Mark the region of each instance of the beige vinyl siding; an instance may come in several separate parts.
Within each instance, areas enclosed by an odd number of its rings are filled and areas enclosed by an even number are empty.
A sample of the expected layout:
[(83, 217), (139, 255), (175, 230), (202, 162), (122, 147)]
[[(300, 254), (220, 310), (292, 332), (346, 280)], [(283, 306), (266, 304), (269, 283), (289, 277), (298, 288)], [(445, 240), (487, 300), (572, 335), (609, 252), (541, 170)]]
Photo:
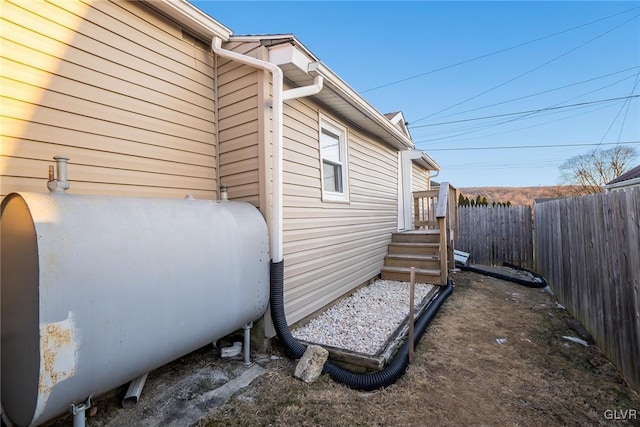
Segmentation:
[(412, 162), (412, 192), (419, 191), (424, 191), (429, 189), (429, 171), (418, 165)]
[[(262, 168), (260, 150), (263, 146), (262, 117), (263, 112), (260, 100), (260, 92), (262, 88), (261, 71), (236, 61), (218, 57), (217, 70), (219, 115), (218, 117), (220, 153), (219, 163), (220, 171), (220, 182), (228, 186), (229, 199), (249, 202), (258, 207), (260, 203), (260, 175)], [(259, 43), (228, 43), (223, 48), (254, 57), (260, 57), (262, 48)]]
[(320, 107), (308, 99), (287, 101), (284, 112), (284, 243), (286, 312), (289, 323), (298, 321), (320, 309), (380, 273), (392, 233), (397, 229), (397, 152), (358, 130), (352, 125), (327, 111), (321, 112), (348, 129), (348, 163), (350, 203), (322, 202), (321, 195), (319, 144), (318, 140)]
[(46, 192), (47, 170), (53, 155), (64, 154), (70, 156), (69, 173), (72, 193), (165, 197), (183, 197), (188, 194), (205, 199), (217, 199), (217, 186), (213, 57), (207, 45), (186, 34), (179, 27), (138, 2), (87, 2), (58, 0), (51, 2), (4, 1), (1, 9), (2, 40), (1, 120), (0, 191), (2, 197), (13, 191)]

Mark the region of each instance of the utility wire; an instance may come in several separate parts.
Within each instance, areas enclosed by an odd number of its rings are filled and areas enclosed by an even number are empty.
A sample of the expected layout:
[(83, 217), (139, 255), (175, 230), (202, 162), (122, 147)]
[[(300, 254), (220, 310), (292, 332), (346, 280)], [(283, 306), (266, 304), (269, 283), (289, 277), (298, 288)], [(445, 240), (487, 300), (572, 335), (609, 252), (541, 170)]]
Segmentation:
[[(422, 142), (430, 142), (448, 139), (455, 138), (461, 136), (467, 135), (479, 131), (499, 126), (505, 124), (525, 119), (537, 113), (527, 113), (510, 119), (506, 120), (495, 123), (482, 126), (477, 129), (459, 133), (453, 135), (436, 138), (425, 140), (420, 141)], [(585, 108), (583, 107), (575, 107), (578, 108)]]
[[(527, 113), (518, 117), (492, 124), (488, 124), (480, 127), (478, 130), (486, 129), (498, 126), (520, 120), (530, 116), (537, 113)], [(550, 107), (555, 107), (565, 102), (571, 101), (578, 98), (585, 96), (589, 94), (594, 93), (628, 79), (632, 77), (629, 77), (593, 90), (584, 94), (568, 99), (553, 105)], [(454, 138), (476, 132), (475, 130), (471, 130), (466, 132), (460, 133), (446, 137), (442, 137), (429, 140), (423, 140), (422, 142), (438, 141), (438, 140)]]
[(361, 91), (361, 94), (369, 92), (383, 88), (434, 73), (472, 62), (499, 54), (511, 50), (563, 34), (587, 26), (606, 20), (619, 15), (627, 13), (635, 9), (640, 8), (640, 6), (636, 6), (636, 7), (620, 12), (586, 23), (558, 32), (503, 49), (452, 64), (428, 71), (412, 76), (388, 83)]
[[(440, 117), (445, 118), (463, 114), (479, 110), (488, 108), (513, 102), (524, 99), (529, 98), (548, 93), (564, 89), (586, 83), (604, 78), (625, 72), (630, 70), (634, 70), (640, 68), (640, 66), (635, 66), (626, 69), (610, 73), (596, 77), (566, 85), (543, 91), (528, 95), (523, 96), (500, 102), (455, 113)], [(634, 75), (627, 77), (630, 78), (634, 77)], [(626, 78), (620, 81), (628, 79)]]
[(540, 145), (505, 146), (476, 147), (470, 147), (462, 148), (464, 147), (446, 148), (432, 148), (428, 151), (460, 151), (483, 150), (492, 150), (515, 149), (523, 149), (546, 148), (558, 148), (571, 147), (592, 146), (607, 145), (630, 144), (640, 144), (640, 140), (633, 141), (604, 143), (594, 143), (562, 144)]
[[(620, 131), (618, 137), (618, 141), (620, 141), (627, 117), (630, 107), (630, 101), (627, 101), (627, 106), (620, 129)], [(635, 94), (635, 90), (638, 85), (640, 76), (640, 72), (638, 72), (636, 76), (636, 80), (633, 88), (631, 94)]]
[[(617, 120), (620, 114), (623, 110), (627, 102), (626, 100), (616, 114), (614, 118), (611, 123), (602, 137), (600, 141), (601, 142), (605, 139), (611, 129)], [(637, 86), (638, 82), (637, 78), (636, 81), (631, 93), (633, 93), (635, 90)], [(639, 96), (640, 95), (635, 95), (635, 97)]]
[[(475, 125), (457, 129), (451, 129), (443, 132), (433, 133), (426, 135), (421, 135), (422, 138), (427, 137), (452, 133), (453, 132), (457, 132), (471, 130), (481, 130), (486, 129), (526, 118), (532, 115), (528, 114), (521, 117), (507, 121), (496, 121), (492, 123), (476, 124)], [(595, 89), (588, 92), (552, 105), (549, 107), (554, 107), (562, 104), (602, 90), (635, 77), (634, 74), (609, 84)], [(464, 133), (473, 133), (473, 131)], [(410, 129), (414, 129), (411, 126)]]
[[(561, 121), (602, 110), (612, 106), (606, 106), (601, 107), (569, 116), (564, 117), (557, 119), (515, 129), (507, 130), (509, 131), (496, 132), (491, 134), (483, 135), (483, 138), (511, 133), (542, 126)], [(456, 142), (474, 140), (474, 141), (478, 139), (476, 136), (471, 138), (459, 139), (455, 140)], [(414, 144), (423, 144), (431, 140), (414, 140)], [(440, 134), (432, 134), (431, 136), (435, 136)], [(439, 142), (437, 144), (441, 144), (444, 142)], [(550, 113), (552, 114), (558, 114), (557, 113)]]
[(529, 113), (534, 113), (580, 106), (623, 100), (628, 100), (631, 98), (635, 98), (640, 97), (640, 95), (629, 95), (629, 96), (605, 99), (601, 100), (591, 101), (561, 106), (548, 107), (544, 108), (502, 114), (487, 116), (444, 122), (436, 123), (425, 125), (412, 126), (410, 129), (429, 127), (443, 125), (489, 119)]
[(482, 92), (464, 100), (445, 108), (413, 121), (414, 123), (421, 121), (470, 101), (495, 90), (538, 70), (563, 57), (568, 55), (592, 42), (625, 25), (640, 16), (640, 14), (637, 14), (622, 23), (575, 47), (521, 74)]

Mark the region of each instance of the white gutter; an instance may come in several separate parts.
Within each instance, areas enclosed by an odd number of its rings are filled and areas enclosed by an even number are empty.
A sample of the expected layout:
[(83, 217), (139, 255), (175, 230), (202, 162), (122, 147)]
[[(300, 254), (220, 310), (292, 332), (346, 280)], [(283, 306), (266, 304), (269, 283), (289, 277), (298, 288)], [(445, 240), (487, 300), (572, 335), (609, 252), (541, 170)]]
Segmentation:
[(356, 92), (345, 82), (323, 63), (319, 63), (318, 72), (322, 75), (336, 88), (339, 93), (335, 93), (348, 103), (356, 108), (363, 114), (368, 117), (371, 121), (381, 128), (397, 142), (396, 148), (400, 150), (409, 149), (414, 149), (413, 141), (393, 124), (381, 113), (377, 110)]
[(213, 37), (220, 37), (227, 41), (231, 35), (232, 31), (190, 3), (186, 0), (147, 0), (147, 4), (171, 18), (206, 40), (208, 40)]
[(317, 94), (323, 89), (323, 77), (317, 73), (317, 63), (310, 64), (308, 72), (315, 76), (313, 85), (283, 91), (283, 72), (278, 66), (268, 62), (227, 50), (222, 48), (222, 38), (215, 36), (212, 41), (212, 49), (215, 54), (230, 59), (261, 69), (271, 72), (272, 76), (272, 124), (273, 146), (273, 194), (271, 218), (271, 255), (273, 264), (283, 260), (283, 138), (283, 101)]
[[(242, 36), (235, 35), (230, 38), (231, 41), (248, 42), (259, 42), (265, 47), (280, 46), (289, 42), (293, 48), (297, 49), (312, 62), (317, 62), (316, 70), (325, 80), (324, 86), (325, 90), (317, 99), (337, 111), (341, 110), (340, 106), (336, 106), (334, 102), (343, 102), (363, 116), (367, 122), (367, 126), (362, 126), (362, 122), (352, 120), (353, 123), (381, 137), (381, 140), (399, 150), (414, 149), (413, 141), (385, 116), (377, 110), (328, 67), (317, 59), (293, 34)], [(376, 128), (374, 131), (370, 126)]]

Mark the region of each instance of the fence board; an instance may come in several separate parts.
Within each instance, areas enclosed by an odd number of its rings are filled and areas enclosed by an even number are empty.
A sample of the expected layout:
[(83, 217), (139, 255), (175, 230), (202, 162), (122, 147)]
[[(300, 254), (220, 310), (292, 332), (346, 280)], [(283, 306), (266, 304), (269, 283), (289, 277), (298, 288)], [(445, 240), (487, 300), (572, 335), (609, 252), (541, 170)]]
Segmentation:
[(545, 276), (560, 302), (580, 321), (593, 336), (597, 344), (620, 370), (628, 381), (636, 390), (640, 389), (640, 188), (633, 188), (588, 196), (550, 201), (536, 205), (534, 210), (536, 261), (536, 270)]
[(469, 260), (472, 263), (488, 265), (500, 265), (505, 261), (531, 269), (533, 264), (532, 212), (530, 206), (512, 206), (508, 207), (458, 207), (459, 230), (455, 243), (456, 248), (471, 254)]

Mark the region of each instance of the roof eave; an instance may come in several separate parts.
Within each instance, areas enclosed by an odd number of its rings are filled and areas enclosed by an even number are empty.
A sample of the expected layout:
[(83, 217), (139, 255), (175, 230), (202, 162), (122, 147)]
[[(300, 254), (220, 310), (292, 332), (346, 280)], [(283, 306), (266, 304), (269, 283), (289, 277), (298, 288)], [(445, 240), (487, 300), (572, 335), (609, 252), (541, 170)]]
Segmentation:
[[(370, 104), (315, 56), (292, 34), (282, 34), (280, 35), (264, 35), (232, 36), (229, 41), (248, 42), (258, 42), (270, 49), (270, 62), (280, 66), (286, 79), (297, 86), (303, 86), (311, 84), (314, 78), (308, 74), (308, 65), (313, 62), (318, 63), (316, 72), (324, 77), (324, 88), (319, 94), (313, 95), (315, 99), (331, 108), (338, 113), (344, 114), (359, 127), (377, 136), (387, 144), (399, 150), (414, 149), (413, 141)], [(291, 52), (282, 52), (290, 48)], [(304, 61), (300, 59), (304, 57)]]
[(376, 134), (382, 133), (382, 139), (387, 143), (399, 149), (413, 149), (414, 145), (412, 140), (392, 124), (382, 113), (378, 111), (323, 63), (319, 63), (318, 72), (325, 78), (327, 86), (334, 88), (343, 99), (354, 108), (366, 117), (372, 121), (379, 130)]
[(437, 162), (430, 157), (427, 153), (421, 150), (417, 149), (409, 150), (409, 157), (411, 161), (422, 167), (427, 170), (440, 171), (440, 167)]
[(186, 0), (145, 0), (146, 4), (165, 15), (203, 39), (210, 40), (214, 37), (219, 37), (225, 41), (227, 41), (231, 35), (232, 31), (190, 3)]

